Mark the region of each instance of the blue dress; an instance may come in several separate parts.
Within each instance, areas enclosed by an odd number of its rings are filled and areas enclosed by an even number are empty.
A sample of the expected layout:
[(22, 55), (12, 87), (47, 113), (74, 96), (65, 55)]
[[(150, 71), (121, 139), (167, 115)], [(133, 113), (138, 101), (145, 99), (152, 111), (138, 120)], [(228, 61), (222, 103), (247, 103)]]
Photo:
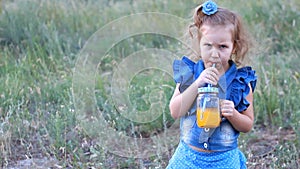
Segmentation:
[[(225, 118), (223, 118), (220, 126), (216, 128), (209, 134), (205, 132), (203, 128), (199, 128), (195, 123), (196, 119), (195, 113), (196, 107), (196, 103), (194, 102), (186, 116), (181, 117), (180, 122), (180, 131), (181, 139), (179, 144), (167, 167), (168, 169), (195, 168), (202, 168), (207, 169), (212, 168), (246, 168), (246, 159), (242, 152), (238, 148), (238, 142), (239, 132), (233, 128), (229, 121)], [(225, 99), (233, 101), (236, 109), (240, 112), (246, 110), (249, 104), (246, 98), (250, 91), (249, 83), (253, 92), (256, 85), (256, 78), (255, 71), (250, 68), (252, 67), (245, 67), (238, 69), (233, 61), (229, 61), (230, 67), (220, 79), (218, 83), (219, 91), (220, 91), (219, 96), (221, 99)], [(182, 92), (191, 85), (204, 69), (204, 64), (201, 60), (196, 63), (183, 56), (182, 60), (175, 60), (173, 65), (174, 77), (175, 82), (180, 84), (179, 91)], [(186, 144), (189, 144), (203, 149), (215, 151), (211, 153), (199, 152), (192, 149)]]

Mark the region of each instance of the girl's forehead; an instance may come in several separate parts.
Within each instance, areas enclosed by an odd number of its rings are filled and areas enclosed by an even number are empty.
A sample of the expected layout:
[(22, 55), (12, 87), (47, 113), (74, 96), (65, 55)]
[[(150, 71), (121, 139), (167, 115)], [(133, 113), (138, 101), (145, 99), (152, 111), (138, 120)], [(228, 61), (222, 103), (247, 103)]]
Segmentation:
[(211, 37), (218, 38), (216, 39), (223, 40), (232, 40), (233, 36), (233, 31), (232, 26), (220, 25), (203, 25), (200, 29), (201, 37), (206, 37), (206, 38)]
[(202, 25), (201, 29), (200, 27), (200, 31), (202, 34), (211, 33), (212, 33), (220, 31), (227, 32), (227, 31), (229, 32), (233, 32), (233, 25), (228, 24), (226, 25), (212, 25), (204, 24), (206, 25)]

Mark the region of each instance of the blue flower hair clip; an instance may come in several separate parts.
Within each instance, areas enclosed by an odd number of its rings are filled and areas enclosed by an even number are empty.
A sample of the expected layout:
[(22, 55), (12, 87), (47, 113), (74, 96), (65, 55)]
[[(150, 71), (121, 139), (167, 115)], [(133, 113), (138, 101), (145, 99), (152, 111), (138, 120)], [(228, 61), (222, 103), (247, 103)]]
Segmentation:
[(216, 13), (218, 11), (218, 7), (216, 3), (210, 0), (206, 1), (203, 5), (202, 3), (202, 12), (207, 15), (211, 15)]

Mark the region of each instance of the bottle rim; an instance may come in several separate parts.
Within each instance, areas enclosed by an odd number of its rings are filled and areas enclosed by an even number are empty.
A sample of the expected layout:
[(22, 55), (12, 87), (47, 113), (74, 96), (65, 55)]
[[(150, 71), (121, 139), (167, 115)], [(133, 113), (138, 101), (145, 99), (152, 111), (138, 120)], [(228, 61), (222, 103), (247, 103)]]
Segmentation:
[(219, 91), (217, 87), (202, 87), (198, 88), (198, 93), (218, 93)]

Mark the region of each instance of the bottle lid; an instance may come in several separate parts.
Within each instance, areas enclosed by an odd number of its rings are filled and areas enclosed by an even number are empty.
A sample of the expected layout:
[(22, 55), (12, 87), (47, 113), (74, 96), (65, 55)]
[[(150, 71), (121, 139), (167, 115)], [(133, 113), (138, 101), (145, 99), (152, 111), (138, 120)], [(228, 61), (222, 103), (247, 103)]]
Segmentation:
[(218, 88), (216, 87), (200, 87), (202, 88), (198, 88), (198, 93), (218, 93)]

